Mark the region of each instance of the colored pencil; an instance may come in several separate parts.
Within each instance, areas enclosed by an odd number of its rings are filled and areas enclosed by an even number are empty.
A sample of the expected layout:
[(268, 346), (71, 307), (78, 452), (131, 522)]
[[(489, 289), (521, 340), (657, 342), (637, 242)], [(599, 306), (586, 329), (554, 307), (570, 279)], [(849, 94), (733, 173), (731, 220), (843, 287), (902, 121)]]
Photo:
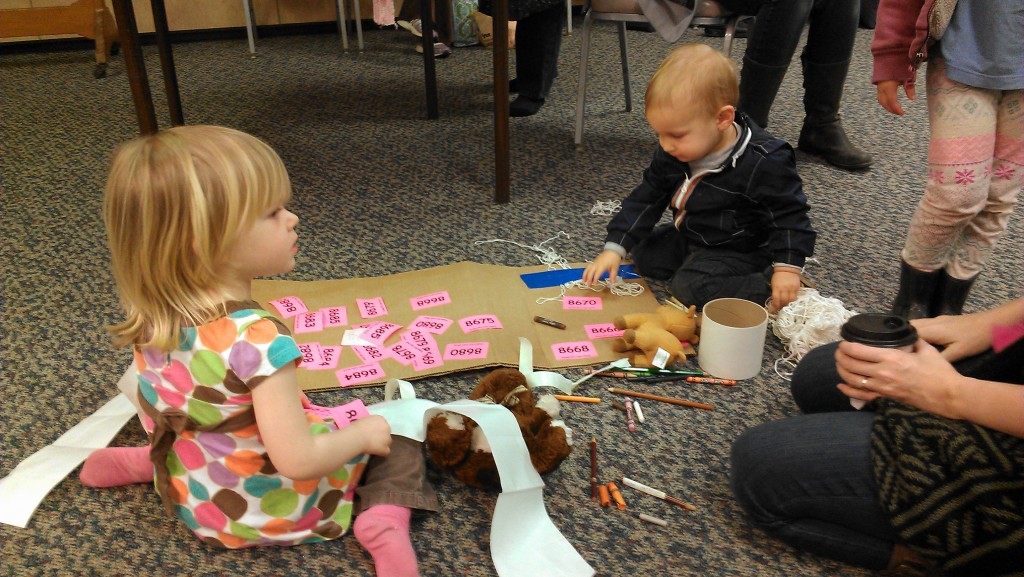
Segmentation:
[(666, 397), (644, 393), (615, 388), (608, 388), (607, 390), (612, 393), (617, 394), (667, 403), (676, 405), (702, 409), (711, 411), (715, 408), (710, 404), (688, 401), (681, 399)]

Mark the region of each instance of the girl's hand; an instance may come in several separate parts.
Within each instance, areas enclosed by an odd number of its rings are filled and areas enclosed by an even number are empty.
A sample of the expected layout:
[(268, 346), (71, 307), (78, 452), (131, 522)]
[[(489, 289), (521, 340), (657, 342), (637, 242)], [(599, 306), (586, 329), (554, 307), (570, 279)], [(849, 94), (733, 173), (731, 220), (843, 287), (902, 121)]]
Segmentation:
[(913, 352), (881, 348), (843, 341), (839, 345), (835, 356), (837, 369), (844, 382), (838, 386), (843, 393), (852, 398), (868, 401), (881, 397), (893, 399), (934, 414), (949, 418), (960, 418), (954, 413), (953, 402), (957, 389), (965, 380), (934, 346), (920, 339), (915, 343)]
[(899, 102), (898, 92), (900, 85), (904, 88), (906, 95), (909, 100), (915, 100), (915, 89), (913, 85), (908, 86), (896, 80), (886, 80), (878, 82), (876, 86), (877, 94), (877, 100), (884, 109), (898, 116), (903, 116), (904, 112)]
[(364, 444), (362, 452), (372, 455), (385, 456), (390, 455), (390, 445), (392, 440), (390, 427), (385, 418), (378, 415), (370, 415), (352, 422), (345, 428), (352, 429), (351, 433), (361, 438)]
[(585, 285), (591, 286), (599, 280), (604, 273), (608, 273), (609, 277), (609, 282), (614, 283), (622, 257), (614, 251), (605, 249), (585, 269), (582, 279)]

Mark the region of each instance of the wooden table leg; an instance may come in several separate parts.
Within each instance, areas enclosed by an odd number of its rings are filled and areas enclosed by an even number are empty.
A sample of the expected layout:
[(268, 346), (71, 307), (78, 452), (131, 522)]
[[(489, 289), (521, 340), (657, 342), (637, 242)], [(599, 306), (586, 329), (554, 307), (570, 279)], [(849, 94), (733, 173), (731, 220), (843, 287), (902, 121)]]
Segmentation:
[(140, 128), (141, 134), (154, 134), (158, 129), (154, 106), (139, 42), (137, 27), (131, 0), (112, 0), (117, 27), (120, 34), (122, 49), (124, 56), (126, 69)]
[(165, 7), (163, 0), (151, 0), (157, 45), (163, 73), (169, 111), (172, 125), (177, 126), (184, 125), (183, 113), (174, 60), (169, 38), (169, 31)]
[(510, 144), (509, 121), (508, 36), (508, 0), (495, 0), (493, 20), (493, 52), (494, 88), (495, 180), (495, 202), (501, 204), (509, 202), (510, 198)]
[(437, 119), (439, 115), (437, 93), (436, 70), (433, 46), (433, 32), (434, 28), (432, 15), (431, 0), (420, 0), (421, 8), (422, 37), (421, 41), (423, 50), (427, 113), (427, 119)]

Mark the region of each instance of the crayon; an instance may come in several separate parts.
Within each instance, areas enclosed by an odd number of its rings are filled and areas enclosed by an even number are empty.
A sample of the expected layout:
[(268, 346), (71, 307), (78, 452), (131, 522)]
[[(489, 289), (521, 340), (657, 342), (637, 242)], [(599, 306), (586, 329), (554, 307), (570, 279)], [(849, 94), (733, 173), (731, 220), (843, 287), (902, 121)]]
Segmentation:
[(536, 316), (533, 318), (534, 322), (535, 322), (556, 328), (564, 330), (566, 329), (566, 325), (560, 322), (549, 319), (540, 316)]

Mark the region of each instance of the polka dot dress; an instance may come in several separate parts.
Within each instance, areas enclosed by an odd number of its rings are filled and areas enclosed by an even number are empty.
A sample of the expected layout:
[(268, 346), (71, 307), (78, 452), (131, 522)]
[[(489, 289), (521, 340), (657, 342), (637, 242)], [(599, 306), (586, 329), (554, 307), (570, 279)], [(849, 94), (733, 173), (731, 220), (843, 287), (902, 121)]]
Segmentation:
[[(292, 480), (277, 473), (260, 438), (252, 404), (251, 387), (302, 356), (287, 329), (268, 313), (252, 303), (204, 326), (183, 328), (180, 348), (170, 353), (137, 349), (135, 355), (139, 373), (139, 396), (147, 414), (144, 423), (150, 433), (164, 431), (174, 436), (166, 455), (166, 468), (157, 463), (157, 485), (168, 487), (164, 496), (177, 516), (201, 539), (217, 546), (232, 548), (267, 545), (289, 545), (335, 539), (346, 532), (351, 522), (354, 490), (368, 457), (362, 455), (323, 479)], [(307, 416), (312, 434), (326, 434), (332, 429), (312, 414)], [(162, 443), (154, 436), (154, 455)]]

